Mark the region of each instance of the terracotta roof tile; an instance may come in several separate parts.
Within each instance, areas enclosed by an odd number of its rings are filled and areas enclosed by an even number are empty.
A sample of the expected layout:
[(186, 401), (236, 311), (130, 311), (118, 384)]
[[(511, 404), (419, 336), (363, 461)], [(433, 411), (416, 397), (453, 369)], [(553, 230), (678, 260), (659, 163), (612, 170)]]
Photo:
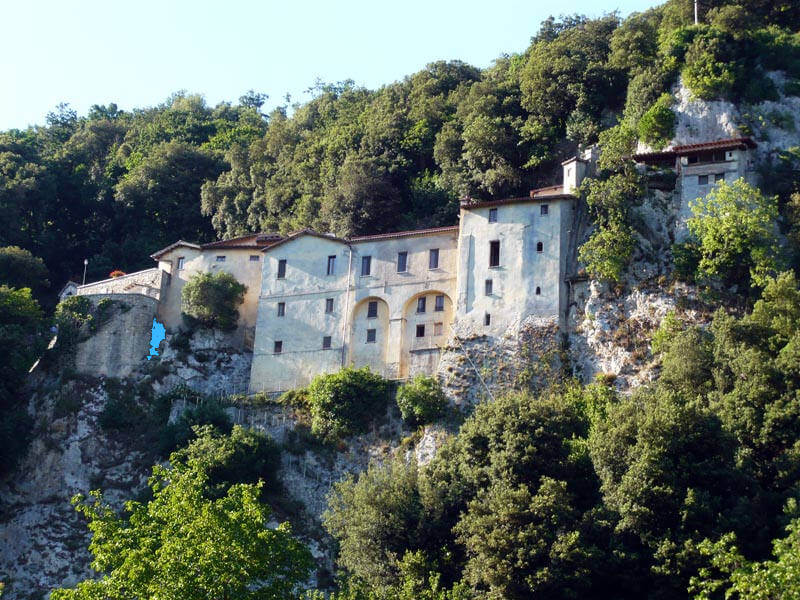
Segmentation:
[(458, 224), (454, 226), (450, 226), (415, 230), (411, 230), (379, 234), (356, 236), (349, 238), (349, 241), (356, 242), (404, 237), (419, 235), (427, 235), (439, 233), (445, 233), (459, 230)]

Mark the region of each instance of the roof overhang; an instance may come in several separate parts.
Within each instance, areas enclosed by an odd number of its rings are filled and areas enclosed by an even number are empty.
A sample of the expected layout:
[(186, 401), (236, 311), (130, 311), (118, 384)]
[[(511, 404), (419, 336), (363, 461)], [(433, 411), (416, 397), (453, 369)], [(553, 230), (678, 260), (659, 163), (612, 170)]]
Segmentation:
[(174, 249), (178, 247), (188, 247), (194, 249), (201, 250), (203, 246), (181, 240), (180, 240), (160, 250), (155, 253), (150, 255), (152, 259), (159, 260), (161, 256)]

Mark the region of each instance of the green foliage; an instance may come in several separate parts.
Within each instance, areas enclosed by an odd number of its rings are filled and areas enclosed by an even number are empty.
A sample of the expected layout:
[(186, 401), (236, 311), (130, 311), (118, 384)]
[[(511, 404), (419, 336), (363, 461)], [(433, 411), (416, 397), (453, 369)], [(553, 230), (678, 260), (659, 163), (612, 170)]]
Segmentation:
[(671, 107), (674, 98), (669, 94), (662, 94), (654, 105), (643, 114), (638, 125), (638, 130), (639, 138), (647, 143), (657, 149), (661, 149), (671, 140), (674, 133), (676, 121), (676, 116)]
[(402, 385), (397, 392), (397, 403), (403, 419), (412, 424), (424, 424), (431, 423), (442, 415), (447, 405), (447, 400), (437, 378), (418, 374), (413, 380)]
[(12, 288), (29, 288), (37, 294), (41, 294), (49, 285), (48, 276), (48, 271), (41, 259), (33, 256), (30, 252), (14, 246), (0, 248), (0, 283)]
[(693, 216), (687, 221), (691, 234), (697, 239), (701, 256), (698, 268), (698, 276), (718, 280), (728, 285), (735, 283), (763, 287), (768, 277), (778, 271), (782, 263), (776, 225), (778, 215), (776, 199), (765, 196), (758, 190), (741, 179), (729, 184), (721, 181), (706, 197), (697, 199), (690, 204)]
[(311, 424), (312, 432), (323, 440), (331, 442), (353, 434), (365, 431), (370, 421), (384, 411), (388, 397), (389, 383), (365, 367), (360, 369), (346, 368), (337, 373), (320, 375), (314, 378), (307, 388), (307, 396), (311, 414)]
[(664, 317), (657, 330), (653, 333), (651, 341), (651, 346), (653, 354), (658, 354), (668, 350), (677, 333), (683, 331), (683, 324), (677, 317), (674, 310), (670, 310)]
[(158, 446), (158, 455), (167, 456), (171, 452), (185, 446), (196, 436), (195, 427), (203, 425), (213, 426), (215, 430), (224, 433), (230, 432), (232, 428), (231, 421), (221, 404), (213, 400), (201, 399), (198, 403), (187, 407), (175, 422), (166, 424), (161, 431)]
[(630, 159), (635, 149), (637, 139), (637, 135), (635, 130), (626, 120), (616, 126), (601, 132), (599, 136), (599, 146), (603, 149), (598, 159), (597, 165), (600, 170), (615, 171), (622, 169)]
[(57, 305), (54, 315), (54, 322), (58, 329), (58, 346), (68, 351), (78, 342), (81, 329), (86, 325), (90, 325), (93, 321), (93, 312), (94, 308), (89, 298), (85, 296), (72, 296), (65, 299)]
[(234, 276), (224, 271), (213, 273), (199, 273), (192, 275), (181, 290), (182, 312), (203, 325), (224, 330), (230, 330), (236, 327), (239, 316), (238, 307), (243, 301), (247, 287), (236, 280)]
[(268, 526), (271, 510), (258, 500), (263, 483), (222, 485), (209, 474), (215, 466), (228, 464), (235, 452), (228, 444), (217, 445), (208, 431), (204, 431), (196, 446), (184, 453), (171, 455), (169, 467), (155, 466), (149, 483), (153, 498), (146, 502), (127, 501), (124, 513), (119, 514), (106, 503), (101, 492), (93, 491), (91, 501), (77, 495), (73, 500), (76, 509), (88, 519), (92, 538), (89, 548), (93, 555), (92, 569), (101, 574), (97, 580), (85, 580), (73, 588), (53, 590), (54, 600), (157, 597), (178, 600), (214, 598), (291, 598), (308, 575), (311, 565), (311, 556), (308, 550), (292, 537), (288, 522), (273, 529)]
[(587, 271), (595, 277), (613, 281), (620, 281), (633, 253), (634, 243), (631, 230), (615, 222), (606, 227), (598, 229), (592, 234), (588, 241), (581, 246), (579, 252), (579, 260), (586, 265)]
[(735, 53), (730, 36), (718, 30), (711, 29), (701, 34), (696, 36), (686, 51), (686, 66), (682, 73), (685, 83), (699, 98), (710, 99), (730, 97), (737, 79), (742, 76), (737, 70), (738, 65), (730, 59)]

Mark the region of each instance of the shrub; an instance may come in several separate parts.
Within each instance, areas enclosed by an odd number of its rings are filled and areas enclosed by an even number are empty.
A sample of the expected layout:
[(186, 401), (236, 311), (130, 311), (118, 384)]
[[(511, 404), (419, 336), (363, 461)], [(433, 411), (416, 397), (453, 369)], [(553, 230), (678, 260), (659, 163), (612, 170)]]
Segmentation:
[(634, 240), (629, 226), (612, 223), (611, 226), (599, 228), (592, 234), (588, 241), (579, 248), (579, 260), (586, 265), (586, 269), (592, 276), (613, 281), (620, 281), (625, 269), (631, 258), (634, 247)]
[(167, 424), (161, 432), (159, 443), (159, 455), (168, 456), (172, 451), (185, 446), (196, 437), (195, 426), (210, 425), (218, 431), (227, 434), (232, 430), (232, 423), (222, 405), (214, 401), (206, 401), (186, 409), (175, 422)]
[(397, 393), (397, 403), (403, 419), (414, 425), (431, 423), (443, 414), (447, 404), (447, 400), (436, 378), (423, 375), (419, 375), (411, 381), (401, 386)]
[(388, 382), (365, 367), (360, 369), (346, 368), (334, 374), (327, 374), (316, 377), (307, 388), (311, 417), (312, 432), (326, 441), (333, 441), (352, 434), (364, 431), (373, 417), (384, 409), (388, 393)]
[(788, 96), (800, 96), (800, 79), (788, 79), (784, 84), (783, 89), (783, 93)]
[(114, 270), (109, 273), (109, 277), (111, 278), (115, 278), (120, 277), (126, 275), (126, 273), (120, 270)]
[(40, 293), (49, 286), (48, 277), (48, 271), (41, 258), (35, 257), (28, 251), (15, 246), (0, 247), (0, 283), (13, 288), (31, 288), (35, 293)]
[(66, 348), (72, 345), (78, 341), (80, 330), (85, 324), (92, 322), (93, 318), (92, 316), (93, 306), (90, 300), (85, 296), (71, 296), (58, 304), (55, 311), (54, 318), (55, 323), (58, 328), (58, 342), (60, 347)]
[(182, 290), (182, 310), (184, 314), (206, 326), (226, 330), (235, 329), (238, 319), (238, 307), (242, 302), (247, 288), (236, 280), (230, 273), (219, 272), (214, 274), (200, 273), (191, 277)]
[(648, 144), (657, 149), (663, 148), (673, 136), (676, 122), (676, 116), (671, 107), (673, 100), (671, 95), (666, 93), (661, 95), (652, 107), (644, 113), (639, 123), (638, 128), (639, 137)]
[(696, 37), (686, 52), (686, 65), (683, 71), (684, 82), (698, 98), (710, 100), (730, 97), (738, 77), (737, 66), (731, 59), (735, 52), (731, 45), (729, 36), (717, 30), (709, 30)]

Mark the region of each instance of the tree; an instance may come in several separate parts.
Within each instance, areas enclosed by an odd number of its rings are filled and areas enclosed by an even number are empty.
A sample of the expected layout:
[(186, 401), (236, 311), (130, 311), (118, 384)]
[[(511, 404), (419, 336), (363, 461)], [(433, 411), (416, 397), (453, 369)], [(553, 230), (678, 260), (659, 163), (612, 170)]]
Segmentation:
[[(85, 580), (73, 588), (53, 590), (52, 600), (103, 600), (110, 597), (120, 600), (158, 597), (167, 600), (204, 600), (208, 598), (245, 599), (288, 599), (296, 597), (296, 589), (307, 577), (312, 564), (309, 550), (292, 537), (288, 523), (269, 529), (270, 509), (258, 500), (263, 484), (234, 484), (209, 495), (210, 477), (206, 469), (218, 461), (226, 462), (224, 456), (196, 454), (196, 448), (186, 453), (171, 455), (169, 466), (155, 466), (149, 483), (153, 498), (146, 502), (128, 501), (121, 515), (108, 505), (100, 491), (93, 491), (89, 500), (77, 495), (73, 500), (76, 509), (88, 519), (92, 538), (89, 548), (93, 555), (92, 569), (103, 575), (97, 580)], [(208, 446), (207, 435), (198, 442)]]
[(397, 403), (403, 419), (413, 424), (426, 424), (432, 422), (443, 413), (447, 405), (447, 400), (437, 378), (419, 375), (412, 380), (402, 385), (397, 391)]
[(197, 273), (190, 278), (181, 290), (182, 312), (205, 326), (225, 330), (230, 330), (236, 327), (239, 315), (238, 307), (243, 301), (247, 287), (237, 281), (233, 275), (221, 271), (216, 273)]
[(30, 288), (40, 294), (49, 286), (48, 271), (41, 259), (34, 256), (28, 251), (15, 246), (0, 247), (0, 283), (15, 288)]
[(693, 217), (688, 220), (689, 231), (698, 240), (701, 257), (698, 272), (701, 277), (718, 280), (727, 285), (736, 284), (763, 287), (770, 275), (774, 275), (780, 268), (782, 260), (777, 232), (777, 203), (775, 197), (766, 197), (760, 191), (740, 178), (733, 183), (721, 182), (704, 198), (698, 198), (690, 204)]

